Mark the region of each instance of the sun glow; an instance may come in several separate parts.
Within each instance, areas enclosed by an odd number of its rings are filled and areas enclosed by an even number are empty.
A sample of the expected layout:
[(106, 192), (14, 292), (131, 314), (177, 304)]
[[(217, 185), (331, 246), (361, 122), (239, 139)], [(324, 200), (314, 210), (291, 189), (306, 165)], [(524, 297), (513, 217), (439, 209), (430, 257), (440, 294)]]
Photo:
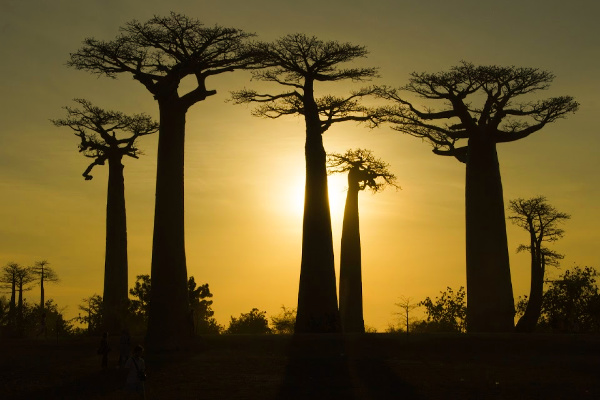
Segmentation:
[[(342, 175), (334, 175), (328, 177), (328, 191), (330, 210), (332, 221), (342, 220), (346, 196), (347, 188), (346, 177)], [(302, 216), (304, 211), (305, 178), (303, 174), (294, 179), (290, 179), (287, 189), (287, 201), (285, 205), (286, 213), (295, 216)]]

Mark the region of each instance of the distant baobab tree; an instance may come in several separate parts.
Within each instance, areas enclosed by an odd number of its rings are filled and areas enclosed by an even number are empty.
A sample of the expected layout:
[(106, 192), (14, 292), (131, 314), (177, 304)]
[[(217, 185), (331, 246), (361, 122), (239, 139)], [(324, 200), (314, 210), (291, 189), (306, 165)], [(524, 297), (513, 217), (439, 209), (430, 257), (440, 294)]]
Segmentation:
[[(144, 23), (133, 20), (120, 29), (121, 34), (111, 41), (103, 41), (92, 38), (85, 39), (83, 47), (71, 55), (68, 66), (113, 78), (120, 74), (129, 74), (149, 91), (157, 102), (160, 116), (154, 230), (151, 274), (155, 283), (146, 342), (152, 347), (178, 347), (193, 336), (193, 330), (187, 293), (187, 274), (184, 233), (184, 156), (185, 120), (188, 109), (196, 103), (216, 94), (215, 90), (206, 89), (206, 81), (209, 77), (223, 73), (251, 67), (255, 61), (244, 42), (253, 35), (237, 29), (218, 26), (206, 27), (198, 20), (174, 13), (166, 17), (156, 16)], [(192, 91), (180, 94), (179, 87), (183, 79), (189, 76), (195, 78), (197, 85)]]
[(16, 295), (18, 290), (18, 284), (19, 280), (18, 277), (20, 272), (23, 268), (18, 263), (10, 262), (3, 266), (0, 272), (0, 283), (2, 288), (10, 289), (11, 295), (9, 305), (9, 324), (14, 327), (15, 323), (15, 319), (17, 311)]
[(283, 87), (283, 91), (273, 94), (262, 94), (254, 90), (246, 89), (232, 93), (234, 103), (256, 103), (261, 104), (253, 111), (253, 115), (273, 119), (289, 115), (298, 115), (304, 118), (306, 130), (305, 155), (306, 165), (306, 175), (301, 268), (295, 333), (313, 333), (340, 332), (340, 324), (336, 290), (331, 222), (327, 184), (326, 157), (322, 136), (333, 124), (346, 121), (375, 122), (375, 112), (360, 103), (360, 99), (373, 93), (373, 89), (362, 89), (343, 97), (328, 95), (317, 97), (315, 93), (316, 82), (361, 81), (376, 77), (376, 68), (340, 68), (339, 65), (367, 56), (367, 50), (362, 46), (334, 41), (324, 41), (301, 34), (290, 34), (270, 43), (256, 43), (255, 48), (262, 62), (263, 70), (253, 71), (253, 79), (277, 84)]
[(360, 191), (368, 189), (375, 193), (390, 185), (396, 187), (396, 177), (388, 169), (389, 165), (381, 160), (375, 158), (370, 150), (358, 149), (349, 150), (344, 154), (328, 153), (327, 167), (330, 174), (348, 172), (348, 188), (344, 212), (341, 245), (340, 268), (339, 303), (339, 308), (343, 332), (354, 333), (365, 333), (363, 314), (362, 277), (361, 247), (359, 221), (358, 195)]
[(40, 289), (40, 309), (42, 313), (44, 312), (45, 300), (45, 294), (44, 283), (55, 283), (59, 281), (58, 274), (49, 266), (49, 262), (46, 260), (42, 260), (35, 262), (34, 266), (30, 267), (29, 266), (30, 274), (39, 281)]
[(79, 151), (93, 161), (82, 174), (86, 180), (92, 179), (91, 170), (97, 165), (104, 165), (107, 161), (109, 166), (106, 217), (106, 243), (104, 285), (104, 304), (103, 319), (104, 329), (114, 332), (120, 331), (124, 326), (128, 302), (128, 271), (126, 215), (123, 166), (122, 159), (126, 156), (138, 159), (140, 152), (136, 145), (137, 138), (154, 133), (158, 130), (158, 124), (145, 114), (128, 116), (120, 112), (108, 111), (92, 105), (88, 100), (74, 99), (80, 107), (65, 107), (67, 114), (66, 118), (51, 121), (58, 127), (69, 127), (80, 138)]
[(538, 196), (528, 199), (519, 198), (514, 200), (510, 200), (508, 209), (511, 213), (508, 218), (516, 225), (526, 230), (529, 234), (530, 240), (528, 245), (521, 244), (516, 251), (528, 251), (531, 255), (531, 274), (530, 293), (525, 312), (518, 321), (516, 327), (516, 332), (532, 332), (535, 328), (542, 312), (543, 288), (546, 265), (557, 266), (559, 262), (564, 256), (549, 249), (542, 245), (546, 242), (553, 242), (563, 237), (564, 230), (557, 227), (571, 216), (558, 211), (548, 203), (544, 196)]
[[(385, 110), (395, 130), (423, 139), (431, 144), (434, 154), (453, 157), (466, 164), (466, 253), (468, 308), (467, 326), (470, 332), (511, 332), (514, 328), (514, 308), (507, 242), (502, 183), (496, 145), (523, 139), (555, 121), (578, 109), (578, 103), (570, 96), (555, 97), (543, 100), (524, 100), (519, 103), (516, 99), (548, 88), (554, 77), (552, 73), (534, 68), (489, 66), (475, 66), (470, 63), (464, 62), (448, 71), (436, 73), (412, 73), (408, 84), (399, 90), (386, 87), (380, 88), (379, 95), (393, 101), (396, 105)], [(441, 108), (418, 107), (401, 93), (415, 94), (429, 102), (442, 104)]]

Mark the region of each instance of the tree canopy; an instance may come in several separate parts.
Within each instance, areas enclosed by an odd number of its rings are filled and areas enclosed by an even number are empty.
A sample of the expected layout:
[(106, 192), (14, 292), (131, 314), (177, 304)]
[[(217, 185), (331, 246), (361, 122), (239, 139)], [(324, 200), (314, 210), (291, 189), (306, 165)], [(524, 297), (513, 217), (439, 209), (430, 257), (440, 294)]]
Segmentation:
[(375, 157), (370, 150), (360, 149), (348, 149), (345, 154), (336, 153), (329, 153), (327, 160), (328, 173), (332, 174), (356, 171), (355, 178), (358, 182), (358, 190), (363, 190), (368, 189), (375, 193), (381, 191), (387, 186), (391, 186), (399, 188), (396, 183), (396, 176), (389, 171), (389, 164)]
[[(387, 87), (378, 87), (378, 95), (394, 101), (395, 105), (384, 109), (388, 120), (394, 124), (393, 129), (428, 141), (432, 145), (434, 154), (456, 157), (460, 162), (466, 162), (467, 150), (464, 140), (482, 134), (495, 143), (511, 142), (524, 138), (541, 129), (548, 124), (577, 111), (579, 104), (570, 96), (562, 96), (539, 100), (529, 100), (517, 101), (517, 97), (529, 95), (548, 88), (554, 79), (554, 75), (548, 71), (526, 67), (477, 66), (463, 61), (460, 65), (452, 67), (449, 71), (436, 73), (412, 73), (408, 84), (398, 89)], [(429, 106), (419, 107), (410, 102), (403, 96), (403, 92), (413, 93), (426, 101), (437, 100), (445, 105), (439, 108)]]
[[(172, 12), (168, 17), (155, 16), (144, 23), (134, 20), (126, 23), (120, 30), (120, 34), (113, 41), (104, 41), (92, 38), (85, 38), (83, 47), (71, 55), (67, 65), (78, 69), (113, 78), (122, 73), (128, 73), (141, 83), (158, 99), (166, 97), (178, 100), (184, 108), (188, 108), (195, 103), (215, 94), (216, 90), (207, 90), (206, 79), (211, 76), (237, 69), (250, 67), (255, 62), (245, 41), (254, 35), (238, 29), (218, 26), (208, 27), (196, 19)], [(192, 74), (197, 79), (197, 88), (181, 96), (177, 92), (181, 79)]]
[[(158, 124), (149, 116), (143, 113), (129, 116), (117, 111), (108, 111), (93, 105), (90, 101), (83, 99), (73, 99), (80, 107), (64, 107), (67, 112), (67, 118), (52, 120), (53, 124), (59, 127), (66, 126), (73, 130), (75, 135), (80, 138), (79, 151), (86, 157), (95, 159), (82, 174), (86, 180), (90, 180), (94, 177), (90, 173), (95, 165), (104, 165), (108, 158), (127, 156), (138, 159), (141, 152), (135, 144), (138, 137), (158, 132)], [(123, 137), (123, 133), (128, 134)]]

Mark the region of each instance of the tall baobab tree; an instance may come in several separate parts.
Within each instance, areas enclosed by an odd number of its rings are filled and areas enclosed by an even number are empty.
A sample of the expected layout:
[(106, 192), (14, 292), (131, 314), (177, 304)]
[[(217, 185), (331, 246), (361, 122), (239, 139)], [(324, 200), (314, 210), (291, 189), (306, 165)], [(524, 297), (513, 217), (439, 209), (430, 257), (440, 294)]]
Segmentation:
[[(207, 79), (212, 76), (254, 66), (254, 60), (245, 43), (252, 35), (237, 29), (218, 26), (205, 27), (200, 21), (172, 12), (168, 17), (156, 16), (144, 23), (133, 21), (126, 23), (118, 37), (111, 41), (103, 41), (92, 38), (85, 39), (83, 47), (71, 55), (68, 66), (113, 78), (120, 74), (128, 74), (143, 85), (153, 96), (158, 105), (160, 118), (153, 245), (151, 274), (154, 282), (153, 300), (150, 309), (147, 343), (152, 347), (176, 348), (191, 338), (193, 331), (187, 294), (187, 274), (184, 233), (184, 149), (186, 113), (191, 106), (217, 93), (207, 88)], [(179, 86), (183, 79), (188, 76), (196, 78), (196, 87), (186, 93), (180, 93)]]
[(530, 294), (525, 313), (518, 321), (516, 327), (516, 332), (531, 332), (535, 329), (542, 310), (543, 287), (546, 265), (556, 266), (564, 256), (545, 247), (544, 243), (553, 242), (563, 237), (565, 231), (558, 226), (571, 216), (559, 211), (549, 204), (544, 196), (538, 196), (528, 199), (519, 198), (514, 200), (510, 200), (508, 209), (511, 213), (508, 218), (516, 225), (526, 230), (530, 236), (529, 245), (521, 244), (516, 251), (529, 251), (531, 255), (531, 271)]
[(354, 333), (365, 333), (363, 314), (362, 277), (361, 244), (360, 239), (358, 195), (360, 191), (368, 189), (373, 193), (377, 193), (389, 185), (397, 187), (395, 183), (396, 178), (388, 169), (389, 165), (381, 160), (374, 157), (371, 151), (363, 149), (349, 150), (344, 154), (332, 153), (328, 155), (327, 165), (330, 174), (348, 172), (348, 188), (344, 212), (341, 242), (339, 295), (339, 308), (343, 332)]
[(36, 261), (33, 267), (29, 267), (30, 273), (33, 277), (39, 280), (40, 290), (40, 309), (43, 313), (45, 302), (45, 292), (44, 283), (54, 282), (55, 283), (59, 281), (58, 275), (53, 268), (49, 267), (49, 262), (46, 260)]
[(284, 91), (274, 94), (262, 94), (254, 90), (242, 90), (231, 94), (235, 103), (259, 103), (252, 115), (274, 119), (289, 115), (298, 115), (304, 118), (306, 130), (305, 155), (306, 165), (306, 175), (301, 268), (295, 333), (339, 332), (341, 327), (337, 302), (331, 223), (327, 184), (326, 157), (322, 135), (335, 123), (347, 121), (376, 122), (374, 111), (360, 104), (360, 99), (372, 93), (372, 89), (362, 89), (344, 97), (327, 95), (318, 97), (314, 91), (317, 82), (360, 81), (376, 77), (376, 68), (341, 68), (339, 65), (367, 56), (367, 50), (362, 46), (334, 41), (324, 41), (301, 34), (290, 34), (270, 43), (259, 43), (254, 46), (265, 69), (253, 71), (253, 79), (281, 85)]
[[(578, 109), (578, 104), (570, 95), (540, 100), (532, 99), (520, 101), (516, 99), (548, 88), (555, 77), (552, 73), (534, 68), (489, 66), (477, 66), (464, 62), (448, 71), (436, 73), (412, 73), (408, 84), (399, 90), (383, 87), (380, 91), (380, 95), (395, 102), (395, 106), (387, 109), (388, 115), (396, 130), (425, 140), (433, 146), (433, 152), (438, 155), (451, 156), (466, 164), (466, 257), (468, 302), (467, 327), (470, 332), (508, 332), (514, 329), (514, 308), (507, 242), (502, 183), (496, 147), (498, 143), (507, 143), (525, 138), (553, 122)], [(415, 94), (429, 102), (427, 107), (419, 107), (408, 101), (401, 92)], [(430, 102), (442, 104), (440, 110), (429, 107)]]
[(116, 332), (124, 327), (128, 301), (128, 267), (126, 213), (124, 189), (123, 157), (139, 158), (140, 152), (136, 144), (138, 137), (154, 133), (158, 130), (158, 124), (145, 114), (128, 116), (120, 112), (103, 110), (82, 99), (74, 100), (80, 107), (66, 107), (67, 118), (53, 120), (54, 125), (70, 127), (80, 139), (79, 150), (85, 156), (94, 160), (82, 174), (87, 181), (92, 179), (91, 171), (97, 165), (109, 164), (106, 217), (106, 251), (105, 256), (103, 325), (106, 330)]

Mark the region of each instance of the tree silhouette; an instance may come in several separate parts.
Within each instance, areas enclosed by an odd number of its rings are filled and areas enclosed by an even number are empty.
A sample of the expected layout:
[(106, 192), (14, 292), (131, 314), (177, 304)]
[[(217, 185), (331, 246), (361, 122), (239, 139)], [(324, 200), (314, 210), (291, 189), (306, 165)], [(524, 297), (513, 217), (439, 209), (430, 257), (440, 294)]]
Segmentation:
[(30, 273), (33, 277), (39, 280), (40, 288), (40, 310), (44, 313), (45, 296), (44, 283), (52, 282), (55, 283), (59, 281), (58, 275), (56, 273), (53, 268), (48, 266), (49, 262), (46, 260), (36, 261), (33, 267), (29, 267)]
[(339, 332), (340, 327), (335, 278), (331, 223), (327, 186), (326, 153), (324, 149), (322, 135), (335, 123), (351, 121), (376, 123), (375, 112), (360, 103), (360, 99), (373, 93), (373, 89), (363, 89), (352, 93), (346, 97), (328, 95), (316, 97), (314, 85), (318, 82), (336, 82), (345, 80), (362, 81), (376, 76), (376, 68), (356, 68), (342, 69), (338, 65), (367, 56), (365, 47), (333, 41), (326, 42), (301, 34), (290, 34), (270, 43), (259, 43), (254, 46), (265, 69), (253, 72), (254, 79), (278, 84), (284, 87), (285, 91), (275, 94), (261, 94), (253, 90), (245, 89), (231, 94), (235, 103), (260, 103), (259, 107), (253, 111), (253, 115), (273, 119), (289, 115), (299, 115), (304, 118), (306, 130), (305, 152), (306, 174), (301, 267), (295, 333)]
[(358, 194), (361, 190), (370, 189), (374, 194), (389, 185), (397, 187), (395, 183), (396, 178), (388, 169), (389, 165), (374, 157), (371, 151), (363, 149), (349, 150), (344, 154), (332, 153), (328, 155), (327, 165), (330, 174), (348, 172), (348, 190), (345, 204), (341, 242), (339, 300), (339, 307), (342, 326), (345, 332), (364, 333), (362, 285), (361, 270), (362, 270), (359, 219)]
[(149, 116), (142, 114), (127, 116), (120, 112), (107, 111), (92, 105), (88, 100), (76, 99), (75, 101), (80, 107), (66, 107), (67, 118), (52, 121), (57, 126), (65, 126), (71, 128), (80, 139), (79, 151), (93, 161), (82, 174), (86, 180), (92, 179), (91, 170), (97, 165), (104, 165), (107, 160), (109, 166), (106, 215), (106, 243), (103, 305), (105, 309), (103, 313), (103, 324), (106, 331), (119, 332), (124, 326), (128, 299), (127, 295), (128, 281), (127, 237), (123, 166), (122, 160), (124, 156), (138, 158), (140, 153), (135, 141), (141, 136), (152, 134), (158, 130), (158, 126)]
[(397, 313), (400, 315), (405, 317), (406, 334), (409, 335), (410, 325), (410, 320), (409, 315), (412, 310), (417, 308), (421, 306), (421, 303), (414, 303), (411, 297), (401, 296), (399, 302), (394, 304), (402, 309), (402, 313)]
[(17, 311), (16, 300), (16, 296), (18, 285), (18, 276), (22, 268), (18, 263), (12, 262), (8, 262), (2, 269), (0, 276), (0, 282), (3, 288), (9, 288), (11, 291), (11, 295), (9, 303), (8, 318), (10, 326), (14, 326), (16, 322), (15, 320)]
[[(151, 274), (155, 281), (153, 299), (151, 306), (147, 342), (152, 347), (178, 347), (180, 342), (188, 340), (193, 335), (193, 327), (189, 317), (189, 306), (187, 296), (187, 273), (184, 234), (184, 155), (185, 117), (188, 109), (196, 103), (216, 94), (215, 90), (206, 89), (206, 80), (211, 76), (251, 66), (253, 60), (244, 43), (252, 35), (237, 29), (217, 26), (207, 28), (199, 21), (180, 14), (172, 13), (166, 17), (156, 16), (144, 23), (133, 21), (126, 23), (118, 37), (111, 41), (102, 41), (91, 38), (85, 39), (83, 47), (70, 57), (69, 66), (110, 77), (125, 73), (130, 74), (152, 94), (157, 102), (160, 116), (154, 230)], [(196, 77), (197, 86), (187, 93), (180, 95), (178, 89), (181, 82), (187, 76)]]
[(532, 332), (535, 328), (540, 317), (542, 308), (543, 288), (546, 265), (557, 266), (559, 261), (563, 256), (543, 246), (543, 242), (554, 242), (563, 236), (564, 231), (557, 226), (571, 217), (567, 214), (558, 211), (549, 204), (544, 196), (539, 196), (529, 199), (518, 198), (509, 202), (509, 211), (513, 212), (508, 218), (516, 225), (528, 231), (531, 240), (528, 245), (521, 244), (516, 251), (529, 251), (531, 255), (531, 278), (529, 299), (523, 316), (518, 321), (515, 329), (519, 332)]
[(523, 139), (553, 122), (577, 110), (579, 104), (570, 96), (555, 97), (543, 100), (516, 102), (517, 97), (533, 94), (549, 87), (555, 75), (534, 68), (487, 66), (477, 66), (464, 62), (446, 72), (432, 73), (412, 73), (408, 84), (401, 89), (432, 102), (445, 104), (438, 110), (428, 107), (420, 109), (401, 95), (400, 90), (384, 87), (379, 90), (380, 96), (395, 101), (395, 106), (384, 109), (397, 131), (423, 139), (431, 144), (435, 154), (454, 157), (466, 164), (466, 255), (468, 302), (468, 327), (471, 332), (507, 332), (513, 330), (514, 306), (507, 243), (502, 184), (496, 145)]

